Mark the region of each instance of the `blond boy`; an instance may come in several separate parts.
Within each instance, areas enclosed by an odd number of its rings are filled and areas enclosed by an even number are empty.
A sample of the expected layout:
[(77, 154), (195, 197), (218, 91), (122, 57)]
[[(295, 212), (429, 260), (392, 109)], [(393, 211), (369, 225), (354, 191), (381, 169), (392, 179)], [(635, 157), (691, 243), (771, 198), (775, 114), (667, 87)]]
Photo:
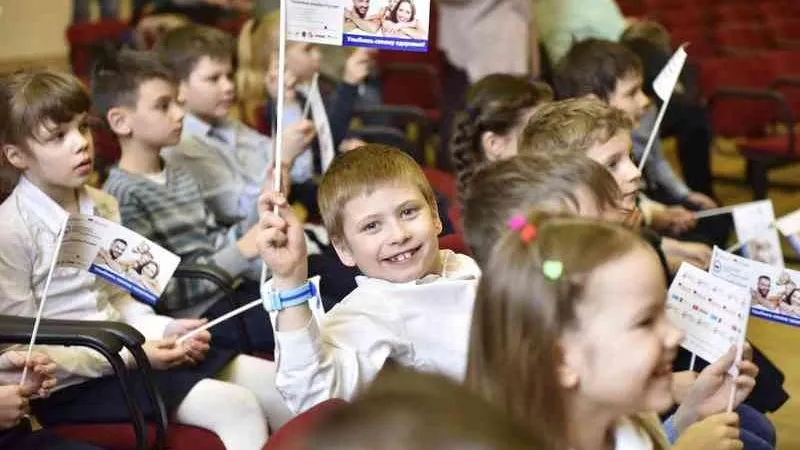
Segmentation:
[[(267, 309), (275, 314), (276, 358), (278, 369), (276, 384), (288, 406), (295, 412), (303, 411), (324, 400), (334, 397), (348, 399), (370, 382), (388, 361), (418, 370), (439, 372), (458, 380), (463, 378), (466, 366), (468, 332), (479, 271), (474, 261), (466, 256), (439, 249), (437, 237), (442, 228), (433, 192), (420, 168), (411, 157), (391, 147), (367, 145), (337, 157), (322, 180), (319, 193), (321, 213), (335, 250), (344, 264), (358, 267), (363, 274), (356, 279), (358, 287), (339, 304), (317, 322), (308, 301), (318, 298), (308, 277), (302, 228), (281, 194), (265, 193), (259, 202), (263, 230), (258, 241), (262, 257), (274, 274), (273, 279), (262, 287), (262, 298)], [(279, 208), (279, 216), (272, 214), (273, 207)]]

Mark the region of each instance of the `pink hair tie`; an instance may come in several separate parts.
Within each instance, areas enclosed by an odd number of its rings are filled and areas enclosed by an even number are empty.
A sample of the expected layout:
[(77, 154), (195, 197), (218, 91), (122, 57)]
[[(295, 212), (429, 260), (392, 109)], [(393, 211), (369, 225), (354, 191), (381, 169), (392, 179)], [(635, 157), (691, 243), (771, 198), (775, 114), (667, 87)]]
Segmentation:
[(526, 224), (526, 218), (522, 215), (515, 215), (508, 220), (507, 225), (510, 230), (515, 231), (520, 231)]
[(507, 225), (510, 230), (519, 232), (522, 241), (527, 244), (536, 239), (538, 232), (537, 228), (533, 225), (527, 223), (527, 221), (523, 215), (514, 215), (507, 223)]

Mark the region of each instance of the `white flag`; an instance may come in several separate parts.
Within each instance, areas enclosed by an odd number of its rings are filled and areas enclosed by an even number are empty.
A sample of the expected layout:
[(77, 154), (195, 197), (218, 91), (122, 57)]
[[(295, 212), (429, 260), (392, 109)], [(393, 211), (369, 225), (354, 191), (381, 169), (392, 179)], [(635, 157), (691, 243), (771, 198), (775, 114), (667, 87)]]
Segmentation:
[(685, 48), (687, 44), (683, 44), (676, 51), (653, 82), (653, 88), (656, 94), (663, 100), (670, 98), (678, 82), (679, 77), (687, 58), (687, 54)]

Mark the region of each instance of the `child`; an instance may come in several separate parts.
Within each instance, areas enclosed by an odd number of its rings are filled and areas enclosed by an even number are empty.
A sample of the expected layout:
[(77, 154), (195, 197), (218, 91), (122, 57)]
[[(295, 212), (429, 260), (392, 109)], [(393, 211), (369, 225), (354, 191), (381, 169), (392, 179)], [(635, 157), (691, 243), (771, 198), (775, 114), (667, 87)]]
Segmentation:
[[(114, 196), (119, 203), (122, 222), (125, 226), (155, 242), (181, 257), (184, 263), (212, 264), (223, 269), (234, 278), (260, 267), (255, 239), (257, 229), (253, 227), (237, 239), (236, 227), (224, 227), (217, 224), (214, 216), (203, 203), (199, 187), (190, 173), (163, 160), (159, 155), (161, 148), (178, 143), (182, 128), (183, 110), (177, 105), (176, 84), (171, 74), (153, 55), (143, 52), (124, 52), (111, 58), (94, 70), (92, 88), (95, 110), (120, 141), (122, 155), (117, 167), (112, 168), (104, 186), (105, 191)], [(191, 308), (197, 314), (221, 299), (224, 294), (214, 283), (199, 280), (176, 280), (169, 283), (159, 302), (159, 310), (175, 313)]]
[[(476, 264), (466, 256), (439, 250), (437, 236), (441, 230), (434, 195), (421, 169), (410, 156), (390, 147), (367, 145), (338, 156), (321, 181), (319, 196), (323, 219), (337, 253), (344, 264), (358, 267), (364, 275), (357, 278), (358, 287), (317, 323), (308, 304), (315, 291), (308, 283), (302, 229), (281, 194), (265, 193), (260, 202), (262, 233), (258, 241), (262, 257), (272, 270), (274, 278), (261, 289), (266, 308), (277, 312), (276, 337), (277, 385), (289, 407), (296, 412), (303, 411), (324, 400), (335, 397), (350, 399), (356, 391), (370, 383), (380, 369), (389, 361), (407, 367), (443, 373), (459, 381), (464, 375), (468, 328), (478, 271)], [(273, 205), (279, 208), (280, 218), (272, 213)]]
[(516, 153), (516, 136), (528, 117), (536, 106), (552, 99), (552, 92), (546, 84), (532, 83), (526, 78), (503, 74), (494, 74), (485, 77), (474, 84), (467, 93), (467, 105), (463, 114), (454, 127), (450, 146), (457, 175), (458, 191), (462, 192), (467, 183), (472, 172), (485, 162), (505, 158)]
[[(0, 232), (0, 313), (32, 317), (36, 313), (56, 247), (60, 227), (69, 214), (88, 214), (119, 221), (117, 202), (107, 194), (85, 186), (92, 170), (94, 150), (88, 125), (89, 95), (76, 77), (51, 71), (28, 71), (6, 76), (0, 84), (0, 140), (5, 164), (9, 164), (22, 173), (15, 190), (0, 206), (5, 225)], [(123, 321), (137, 328), (146, 338), (143, 349), (155, 370), (153, 380), (163, 397), (166, 408), (175, 421), (208, 429), (217, 434), (228, 449), (260, 449), (267, 438), (267, 414), (275, 429), (289, 417), (272, 383), (273, 364), (267, 361), (209, 347), (210, 335), (206, 330), (197, 334), (182, 345), (175, 344), (176, 338), (202, 325), (204, 320), (174, 319), (156, 314), (150, 307), (135, 301), (125, 292), (80, 269), (56, 268), (53, 273), (43, 317), (64, 319)], [(128, 420), (129, 413), (107, 361), (90, 349), (71, 347), (39, 346), (39, 350), (58, 364), (60, 387), (48, 397), (34, 401), (32, 408), (41, 423), (47, 425), (69, 422), (119, 422)], [(134, 390), (147, 416), (152, 416), (152, 405), (139, 387)], [(122, 355), (129, 367), (135, 366), (131, 355), (125, 351)], [(130, 382), (141, 383), (141, 377), (132, 376)]]
[[(654, 125), (655, 110), (647, 110), (651, 100), (642, 92), (642, 67), (638, 56), (621, 44), (594, 39), (589, 39), (574, 45), (556, 68), (554, 82), (558, 97), (562, 99), (582, 97), (590, 95), (624, 112), (634, 125), (634, 159), (638, 162), (643, 156), (645, 146)], [(662, 154), (659, 142), (655, 142), (644, 169), (644, 176), (649, 192), (672, 207), (653, 203), (652, 225), (656, 230), (677, 235), (696, 228), (695, 218), (683, 205), (696, 209), (709, 209), (717, 206), (715, 202), (705, 194), (691, 191), (677, 176)], [(723, 245), (727, 235), (727, 226), (718, 231), (708, 230), (708, 222), (704, 222), (702, 231), (714, 244)]]
[(462, 386), (440, 375), (393, 369), (383, 371), (365, 393), (361, 395), (351, 404), (340, 408), (323, 419), (321, 426), (315, 429), (308, 445), (304, 448), (308, 450), (463, 450), (547, 450), (537, 440), (503, 414), (494, 410), (493, 406)]
[[(329, 140), (323, 136), (317, 136), (295, 159), (290, 168), (292, 184), (290, 202), (301, 204), (308, 210), (309, 220), (319, 222), (319, 213), (316, 195), (319, 178), (327, 168), (327, 162), (323, 160), (322, 143), (328, 141), (334, 154), (339, 152), (348, 132), (358, 98), (360, 85), (364, 82), (369, 72), (372, 58), (370, 49), (354, 49), (346, 61), (341, 82), (336, 85), (335, 91), (327, 96), (321, 82), (316, 85), (326, 104), (326, 118), (310, 116), (317, 125), (327, 119), (330, 132)], [(283, 122), (284, 128), (304, 120), (303, 114), (311, 95), (310, 89), (313, 77), (320, 72), (321, 56), (320, 47), (312, 43), (288, 41), (286, 45), (286, 78), (294, 81), (286, 87), (292, 91), (284, 100)], [(251, 51), (264, 53), (268, 62), (262, 70), (261, 79), (265, 81), (267, 93), (264, 122), (273, 130), (276, 126), (277, 71), (277, 38), (279, 29), (279, 15), (277, 11), (264, 17), (253, 31), (250, 44)]]
[(475, 172), (461, 193), (464, 235), (465, 239), (479, 265), (486, 264), (491, 249), (505, 230), (504, 221), (499, 219), (535, 207), (539, 209), (552, 209), (556, 211), (571, 211), (581, 216), (618, 221), (625, 215), (619, 208), (621, 193), (615, 180), (602, 165), (584, 156), (561, 152), (549, 155), (520, 155), (490, 163)]
[[(641, 412), (667, 410), (672, 404), (672, 363), (684, 333), (669, 324), (664, 307), (666, 285), (653, 249), (634, 233), (619, 226), (577, 218), (534, 213), (514, 216), (492, 251), (477, 293), (471, 333), (467, 383), (538, 436), (547, 437), (549, 447), (587, 450), (604, 448), (665, 449), (669, 447), (655, 417)], [(738, 448), (737, 415), (726, 413), (704, 425), (718, 431), (686, 434), (693, 442), (680, 448)], [(747, 395), (746, 389), (737, 392), (738, 402)], [(732, 351), (725, 362), (733, 363)]]
[[(233, 40), (222, 31), (198, 25), (189, 25), (169, 31), (158, 45), (161, 58), (177, 77), (179, 82), (178, 97), (186, 111), (180, 142), (175, 146), (165, 148), (162, 153), (166, 161), (174, 166), (187, 169), (200, 185), (200, 192), (211, 212), (221, 224), (227, 226), (239, 224), (241, 234), (257, 221), (257, 200), (272, 163), (272, 141), (236, 120), (227, 117), (233, 103), (235, 91), (233, 81)], [(311, 122), (302, 121), (284, 130), (283, 161), (288, 167), (307, 146), (313, 134)]]
[[(550, 210), (555, 213), (568, 212), (589, 218), (597, 218), (614, 222), (624, 216), (623, 211), (617, 211), (620, 194), (615, 181), (603, 166), (581, 155), (570, 155), (567, 151), (550, 155), (521, 155), (487, 165), (475, 173), (464, 195), (464, 234), (478, 263), (483, 267), (487, 264), (493, 247), (507, 229), (506, 220), (522, 210), (531, 209)], [(672, 440), (693, 421), (720, 410), (707, 407), (710, 396), (716, 395), (719, 383), (711, 383), (712, 388), (706, 391), (692, 390), (697, 378), (690, 372), (675, 372), (673, 386), (677, 402), (683, 406), (668, 422)], [(764, 430), (771, 428), (768, 420), (747, 405), (739, 405), (736, 411), (742, 416), (742, 438), (747, 448), (770, 449), (769, 445), (755, 445), (772, 441)], [(710, 368), (703, 371), (700, 386), (707, 385), (709, 379), (725, 380), (725, 372), (732, 362), (733, 355), (727, 355)], [(750, 355), (746, 351), (743, 375), (747, 385), (737, 398), (742, 399), (749, 393), (758, 369), (750, 360)], [(696, 412), (701, 403), (705, 411), (702, 415)], [(725, 392), (730, 392), (729, 386), (723, 384)], [(657, 249), (653, 240), (647, 239), (650, 244)]]
[[(635, 208), (639, 190), (641, 174), (630, 158), (630, 122), (620, 110), (611, 107), (595, 99), (587, 98), (579, 98), (550, 103), (542, 106), (531, 116), (521, 132), (518, 149), (520, 154), (541, 153), (547, 155), (559, 151), (569, 151), (575, 154), (583, 154), (605, 166), (612, 174), (617, 181), (622, 193), (622, 208), (629, 211)], [(712, 249), (700, 243), (683, 242), (664, 237), (659, 246), (665, 254), (671, 273), (676, 271), (682, 261), (686, 261), (701, 267), (707, 267)]]

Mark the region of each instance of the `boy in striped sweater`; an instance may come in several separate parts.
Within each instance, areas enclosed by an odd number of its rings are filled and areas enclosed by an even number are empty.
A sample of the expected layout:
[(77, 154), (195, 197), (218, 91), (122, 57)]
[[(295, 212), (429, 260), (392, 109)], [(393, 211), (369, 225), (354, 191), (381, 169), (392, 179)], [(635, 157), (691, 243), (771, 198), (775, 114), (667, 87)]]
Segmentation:
[[(162, 147), (176, 144), (180, 138), (184, 113), (177, 101), (177, 86), (169, 70), (163, 66), (153, 54), (142, 52), (123, 52), (108, 58), (96, 67), (92, 84), (92, 96), (96, 111), (119, 139), (122, 152), (118, 165), (112, 169), (103, 188), (118, 200), (124, 225), (182, 257), (182, 262), (216, 265), (235, 277), (257, 274), (260, 267), (255, 240), (255, 227), (243, 229), (241, 222), (225, 228), (217, 223), (213, 214), (207, 208), (197, 183), (187, 170), (169, 164), (159, 156)], [(208, 308), (219, 309), (222, 305), (215, 306), (223, 297), (223, 291), (210, 281), (194, 279), (171, 280), (157, 306), (158, 310), (177, 316), (215, 315)], [(215, 336), (216, 343), (235, 345), (236, 332)], [(263, 335), (269, 331), (264, 325), (265, 315), (261, 314), (251, 320), (260, 324), (255, 334)], [(269, 348), (272, 341), (272, 336), (259, 336), (255, 338), (258, 347)]]

